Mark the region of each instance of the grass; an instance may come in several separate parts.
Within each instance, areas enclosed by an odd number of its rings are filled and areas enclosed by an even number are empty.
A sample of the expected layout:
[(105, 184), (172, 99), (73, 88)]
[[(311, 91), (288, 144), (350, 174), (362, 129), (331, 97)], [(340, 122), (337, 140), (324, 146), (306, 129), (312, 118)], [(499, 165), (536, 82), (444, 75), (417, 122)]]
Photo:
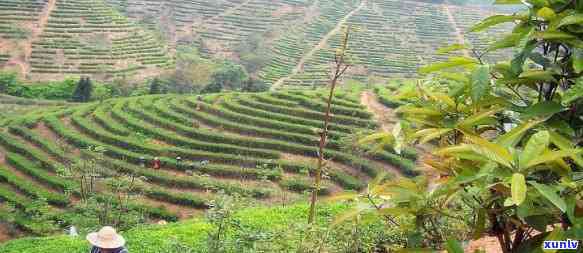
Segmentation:
[[(207, 235), (214, 227), (203, 219), (196, 219), (164, 226), (152, 225), (133, 229), (122, 234), (127, 241), (127, 246), (130, 252), (151, 253), (159, 253), (163, 252), (174, 253), (185, 252), (175, 250), (174, 246), (178, 243), (193, 249), (193, 252), (206, 252)], [(244, 228), (248, 231), (268, 233), (285, 231), (290, 228), (290, 224), (303, 224), (307, 219), (307, 205), (300, 204), (287, 207), (278, 207), (274, 208), (258, 207), (244, 209), (236, 212), (235, 217), (239, 222), (239, 226)], [(11, 241), (0, 246), (0, 252), (7, 253), (27, 253), (50, 252), (85, 253), (89, 248), (88, 244), (82, 237), (56, 236), (44, 238), (29, 238)], [(319, 224), (326, 224), (333, 217), (347, 209), (346, 205), (322, 205), (318, 210)]]

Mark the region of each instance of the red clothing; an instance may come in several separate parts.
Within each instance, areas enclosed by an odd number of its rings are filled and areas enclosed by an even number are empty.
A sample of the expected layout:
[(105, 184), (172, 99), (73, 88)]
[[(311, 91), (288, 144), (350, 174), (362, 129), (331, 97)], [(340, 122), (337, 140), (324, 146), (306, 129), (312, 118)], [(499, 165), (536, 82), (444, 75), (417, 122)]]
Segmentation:
[(161, 164), (160, 160), (154, 160), (153, 164), (153, 168), (156, 169), (160, 169), (161, 165)]

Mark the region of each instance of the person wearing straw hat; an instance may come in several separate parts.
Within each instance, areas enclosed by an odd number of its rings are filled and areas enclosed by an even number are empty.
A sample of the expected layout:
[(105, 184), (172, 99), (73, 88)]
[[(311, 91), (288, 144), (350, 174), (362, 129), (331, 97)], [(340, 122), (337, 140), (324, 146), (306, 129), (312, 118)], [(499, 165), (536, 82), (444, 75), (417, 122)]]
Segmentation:
[(92, 233), (88, 234), (86, 238), (90, 243), (93, 246), (90, 253), (129, 253), (129, 251), (124, 247), (125, 243), (125, 239), (120, 235), (116, 231), (113, 227), (105, 226), (97, 232)]

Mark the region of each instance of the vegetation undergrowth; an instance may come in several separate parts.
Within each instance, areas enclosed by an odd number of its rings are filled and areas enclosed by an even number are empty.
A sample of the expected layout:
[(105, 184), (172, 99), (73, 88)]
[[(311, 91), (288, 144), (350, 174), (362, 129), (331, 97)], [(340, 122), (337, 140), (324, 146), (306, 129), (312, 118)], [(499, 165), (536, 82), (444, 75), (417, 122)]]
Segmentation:
[[(236, 211), (230, 218), (235, 224), (220, 243), (225, 246), (223, 252), (296, 252), (302, 240), (307, 241), (302, 234), (306, 227), (308, 205), (301, 204), (282, 207), (254, 207)], [(208, 237), (216, 232), (218, 224), (208, 219), (195, 219), (179, 223), (164, 225), (149, 225), (133, 229), (123, 233), (128, 242), (129, 252), (154, 253), (161, 253), (209, 252)], [(0, 252), (9, 253), (64, 252), (73, 253), (87, 252), (89, 246), (83, 237), (73, 237), (65, 235), (45, 238), (29, 238), (11, 241), (0, 246)], [(360, 244), (372, 247), (380, 240), (385, 240), (390, 237), (399, 238), (398, 234), (388, 236), (382, 232), (380, 220), (376, 219), (365, 223), (360, 229), (363, 240)], [(317, 223), (321, 230), (325, 230), (326, 225), (337, 215), (347, 210), (349, 206), (342, 204), (323, 204), (318, 208)], [(353, 238), (350, 237), (352, 226), (347, 229), (339, 229), (332, 231), (326, 240), (328, 247), (340, 250), (347, 246)]]

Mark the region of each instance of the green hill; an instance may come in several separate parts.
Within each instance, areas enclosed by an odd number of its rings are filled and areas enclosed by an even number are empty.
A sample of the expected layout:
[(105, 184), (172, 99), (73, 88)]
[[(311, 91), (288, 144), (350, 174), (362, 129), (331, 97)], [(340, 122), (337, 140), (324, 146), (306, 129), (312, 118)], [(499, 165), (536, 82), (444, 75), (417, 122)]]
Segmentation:
[[(435, 50), (447, 44), (467, 42), (482, 50), (489, 41), (489, 32), (480, 37), (467, 32), (469, 26), (495, 12), (513, 12), (513, 8), (497, 8), (487, 5), (473, 5), (473, 2), (370, 0), (365, 1), (261, 0), (186, 1), (182, 0), (76, 0), (24, 1), (2, 0), (0, 27), (0, 66), (22, 72), (24, 77), (34, 80), (55, 80), (67, 75), (92, 75), (94, 79), (109, 80), (118, 77), (141, 79), (162, 74), (174, 68), (175, 55), (177, 46), (195, 47), (208, 58), (226, 58), (238, 61), (240, 57), (236, 48), (248, 41), (250, 36), (260, 36), (268, 50), (268, 64), (262, 65), (258, 74), (265, 82), (281, 87), (309, 87), (322, 84), (326, 78), (327, 66), (333, 59), (333, 50), (337, 48), (342, 27), (350, 25), (355, 29), (350, 44), (354, 67), (349, 75), (363, 80), (370, 75), (385, 77), (402, 76), (414, 76), (416, 67), (445, 58)], [(505, 31), (506, 26), (492, 32)], [(486, 59), (501, 59), (495, 55)]]
[[(36, 199), (46, 199), (52, 207), (51, 214), (57, 219), (68, 213), (80, 198), (80, 181), (60, 176), (63, 169), (88, 160), (96, 160), (104, 175), (119, 172), (144, 178), (143, 194), (130, 209), (143, 211), (152, 220), (164, 219), (173, 220), (191, 217), (206, 209), (216, 195), (226, 194), (246, 197), (259, 204), (286, 203), (302, 198), (303, 192), (311, 188), (311, 180), (307, 175), (315, 166), (318, 137), (324, 103), (323, 91), (306, 92), (282, 92), (247, 94), (243, 93), (223, 93), (199, 97), (193, 96), (164, 95), (117, 99), (77, 106), (49, 108), (20, 117), (10, 118), (5, 129), (0, 132), (0, 152), (4, 155), (0, 161), (0, 199), (6, 202), (0, 205), (0, 214), (25, 233), (41, 233), (33, 222), (9, 211), (8, 204), (24, 210)], [(407, 151), (401, 156), (385, 150), (371, 155), (355, 150), (354, 133), (376, 129), (377, 124), (359, 101), (359, 90), (342, 90), (337, 95), (333, 109), (334, 116), (330, 129), (330, 139), (326, 156), (329, 161), (323, 191), (324, 195), (345, 190), (361, 190), (366, 180), (385, 172), (406, 176), (415, 175), (413, 159), (416, 155), (414, 151)], [(150, 168), (154, 157), (160, 157), (162, 164), (161, 171)], [(103, 155), (94, 151), (97, 147), (103, 150)], [(100, 194), (116, 193), (103, 190)]]

